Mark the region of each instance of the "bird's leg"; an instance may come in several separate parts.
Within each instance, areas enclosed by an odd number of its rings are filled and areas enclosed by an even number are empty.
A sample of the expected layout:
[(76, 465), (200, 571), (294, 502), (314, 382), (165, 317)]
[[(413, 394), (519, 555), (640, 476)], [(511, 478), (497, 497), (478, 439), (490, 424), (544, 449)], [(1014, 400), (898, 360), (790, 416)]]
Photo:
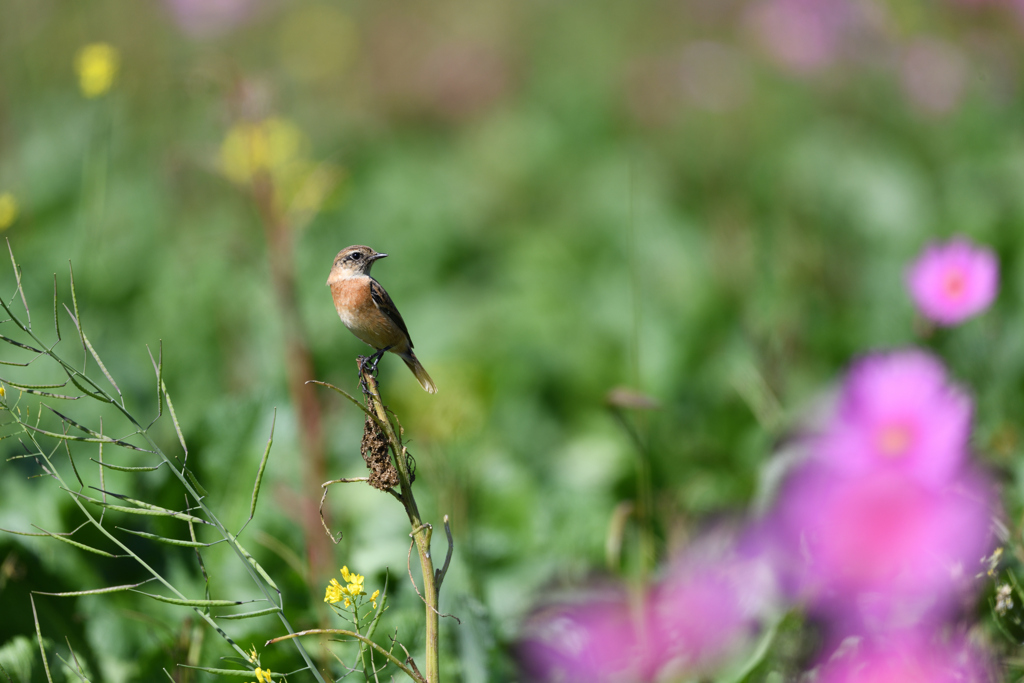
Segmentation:
[(392, 348), (392, 346), (388, 346), (379, 350), (368, 359), (371, 361), (371, 374), (376, 375), (377, 369), (377, 365), (385, 352)]
[(369, 374), (376, 377), (377, 371), (377, 366), (383, 354), (393, 347), (387, 346), (377, 351), (370, 356), (358, 356), (360, 375), (360, 383), (364, 394), (368, 394), (368, 388), (365, 382), (364, 374), (367, 363), (369, 363)]

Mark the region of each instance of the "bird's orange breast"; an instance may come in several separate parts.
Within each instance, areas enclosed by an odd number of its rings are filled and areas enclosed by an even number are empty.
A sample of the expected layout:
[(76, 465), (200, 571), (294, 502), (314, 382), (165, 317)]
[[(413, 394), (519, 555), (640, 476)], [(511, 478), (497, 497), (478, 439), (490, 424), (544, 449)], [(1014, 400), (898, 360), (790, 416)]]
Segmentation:
[(336, 309), (343, 324), (359, 339), (377, 349), (391, 347), (404, 349), (408, 342), (406, 336), (391, 319), (381, 312), (373, 300), (370, 291), (370, 278), (364, 276), (343, 279), (329, 283)]

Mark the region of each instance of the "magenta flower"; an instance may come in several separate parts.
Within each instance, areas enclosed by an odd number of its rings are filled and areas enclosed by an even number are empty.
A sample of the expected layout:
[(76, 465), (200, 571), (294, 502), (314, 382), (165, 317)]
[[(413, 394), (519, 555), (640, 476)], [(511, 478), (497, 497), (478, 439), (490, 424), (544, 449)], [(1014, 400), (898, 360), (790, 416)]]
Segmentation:
[(944, 368), (938, 359), (921, 351), (910, 350), (869, 356), (854, 365), (842, 389), (837, 413), (821, 435), (813, 442), (814, 456), (824, 464), (850, 474), (863, 474), (875, 471), (899, 471), (927, 485), (942, 485), (951, 478), (966, 460), (972, 410), (971, 402), (964, 392), (948, 381)]
[(593, 683), (625, 681), (636, 682), (661, 680), (680, 673), (693, 674), (715, 664), (746, 632), (755, 612), (774, 585), (764, 577), (766, 565), (756, 560), (708, 560), (678, 564), (646, 597), (630, 601), (622, 592), (603, 596), (586, 603), (554, 608), (538, 614), (527, 627), (527, 636), (520, 648), (521, 657), (532, 680)]
[(856, 652), (839, 657), (825, 664), (819, 671), (818, 683), (982, 683), (987, 680), (976, 655), (964, 645), (928, 641), (917, 635), (906, 634), (887, 640), (884, 644), (872, 643), (862, 643)]
[(769, 600), (774, 586), (771, 580), (765, 581), (764, 565), (755, 558), (749, 561), (731, 560), (712, 562), (685, 562), (676, 566), (650, 596), (646, 625), (648, 637), (646, 652), (646, 672), (651, 680), (663, 680), (665, 672), (686, 672), (692, 674), (717, 663), (746, 630), (760, 607)]
[(954, 325), (981, 312), (993, 302), (998, 288), (998, 264), (994, 253), (989, 249), (976, 247), (963, 238), (955, 238), (944, 244), (934, 244), (926, 248), (919, 258), (911, 265), (907, 273), (907, 283), (913, 300), (922, 314), (940, 325)]
[(766, 0), (750, 4), (746, 20), (755, 37), (770, 57), (783, 68), (798, 74), (806, 74), (818, 72), (832, 65), (838, 58), (844, 33), (851, 22), (852, 14), (849, 4), (844, 0)]
[(631, 612), (629, 604), (624, 595), (611, 595), (583, 604), (556, 608), (537, 615), (527, 627), (527, 636), (520, 648), (521, 658), (530, 674), (538, 680), (552, 680), (581, 683), (591, 681), (595, 683), (638, 680), (642, 665), (643, 656), (637, 620)]
[(832, 469), (812, 465), (795, 475), (783, 490), (774, 530), (781, 552), (779, 567), (794, 583), (794, 591), (844, 629), (856, 631), (878, 631), (917, 625), (946, 611), (974, 575), (976, 565), (990, 545), (988, 493), (980, 479), (965, 472), (945, 488), (927, 487), (900, 471), (882, 471), (856, 477), (841, 477)]

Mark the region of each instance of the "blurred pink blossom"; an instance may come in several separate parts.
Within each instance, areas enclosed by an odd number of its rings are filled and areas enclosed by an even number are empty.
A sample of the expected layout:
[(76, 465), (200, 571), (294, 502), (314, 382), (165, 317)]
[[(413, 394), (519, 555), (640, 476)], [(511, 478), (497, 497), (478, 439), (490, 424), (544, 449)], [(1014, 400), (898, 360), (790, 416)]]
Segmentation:
[(990, 546), (988, 492), (979, 477), (965, 472), (951, 485), (940, 490), (924, 486), (902, 472), (880, 472), (854, 477), (840, 477), (834, 470), (813, 465), (795, 475), (782, 492), (782, 499), (774, 522), (782, 553), (778, 566), (795, 584), (795, 592), (842, 629), (880, 631), (917, 626), (943, 614), (962, 593), (963, 584), (973, 578), (975, 566)]
[(715, 663), (746, 631), (753, 619), (755, 610), (771, 587), (764, 580), (762, 563), (729, 560), (718, 563), (702, 562), (677, 565), (646, 597), (630, 601), (624, 593), (606, 595), (582, 604), (552, 608), (537, 615), (531, 622), (520, 653), (530, 673), (537, 679), (566, 682), (641, 681), (663, 680), (666, 676), (699, 671)]
[(606, 682), (639, 680), (643, 656), (636, 620), (624, 595), (614, 595), (600, 598), (584, 604), (560, 607), (545, 611), (536, 616), (527, 627), (527, 637), (521, 646), (521, 656), (529, 672), (540, 680), (555, 680), (567, 682)]
[(904, 634), (883, 643), (862, 643), (856, 652), (838, 657), (822, 667), (816, 680), (820, 683), (981, 683), (986, 680), (978, 658), (971, 650), (962, 645), (928, 641), (916, 634)]
[(647, 672), (652, 679), (668, 670), (676, 672), (694, 672), (715, 663), (743, 632), (754, 616), (753, 611), (771, 589), (756, 572), (756, 564), (724, 562), (720, 564), (696, 564), (677, 566), (650, 595), (646, 627), (649, 640), (647, 647)]
[(762, 0), (750, 5), (747, 22), (756, 38), (771, 58), (784, 68), (802, 74), (817, 72), (832, 65), (837, 59), (844, 28), (850, 17), (849, 5), (843, 0)]
[(190, 35), (204, 37), (218, 34), (230, 29), (248, 19), (262, 3), (258, 0), (164, 0), (181, 29)]
[(902, 86), (910, 102), (923, 113), (933, 115), (942, 115), (954, 109), (962, 99), (967, 82), (969, 66), (962, 52), (951, 44), (934, 39), (924, 38), (915, 40), (907, 46), (900, 67)]
[(907, 283), (913, 300), (922, 314), (941, 325), (954, 325), (983, 311), (994, 301), (998, 288), (998, 263), (995, 255), (990, 249), (974, 246), (964, 238), (955, 238), (946, 243), (929, 245), (907, 271)]
[(970, 400), (963, 391), (948, 382), (944, 367), (938, 359), (921, 351), (910, 350), (866, 357), (853, 366), (842, 389), (837, 413), (814, 443), (814, 455), (825, 465), (852, 474), (888, 471), (898, 471), (919, 482), (933, 486), (945, 484), (966, 461), (972, 409)]

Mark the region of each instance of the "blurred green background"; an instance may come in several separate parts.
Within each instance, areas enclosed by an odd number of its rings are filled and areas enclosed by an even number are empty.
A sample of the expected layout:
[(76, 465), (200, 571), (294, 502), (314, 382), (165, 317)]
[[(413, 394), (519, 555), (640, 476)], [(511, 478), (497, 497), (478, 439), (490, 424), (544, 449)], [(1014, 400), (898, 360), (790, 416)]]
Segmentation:
[[(353, 243), (391, 254), (373, 269), (398, 305), (440, 393), (427, 396), (393, 355), (381, 362), (382, 393), (401, 419), (416, 460), (421, 511), (436, 526), (449, 514), (457, 548), (441, 604), (463, 621), (442, 620), (442, 674), (451, 681), (515, 680), (510, 648), (529, 610), (595, 575), (634, 574), (678, 550), (707, 524), (744, 514), (775, 445), (858, 353), (914, 343), (935, 349), (977, 397), (976, 451), (1006, 482), (1009, 520), (1018, 512), (1024, 330), (1018, 262), (1024, 249), (1023, 6), (1010, 0), (742, 0), (350, 2), (203, 0), (0, 0), (0, 193), (12, 196), (18, 213), (3, 229), (19, 261), (36, 321), (48, 318), (55, 272), (65, 302), (71, 261), (85, 329), (137, 414), (154, 415), (153, 377), (145, 345), (163, 344), (165, 380), (210, 505), (237, 528), (247, 516), (254, 474), (277, 409), (276, 441), (248, 546), (283, 587), (293, 626), (323, 624), (322, 588), (343, 564), (366, 575), (370, 592), (391, 572), (389, 624), (416, 654), (422, 610), (405, 577), (408, 523), (394, 499), (362, 485), (331, 489), (331, 526), (346, 536), (331, 547), (316, 517), (322, 479), (362, 475), (359, 413), (326, 389), (314, 392), (323, 423), (324, 461), (313, 473), (288, 360), (308, 351), (308, 375), (356, 392), (354, 357), (369, 350), (341, 326), (324, 283), (335, 253)], [(37, 600), (43, 632), (59, 650), (67, 636), (97, 681), (157, 680), (164, 666), (179, 680), (205, 680), (172, 667), (191, 658), (212, 667), (229, 649), (181, 608), (121, 596)], [(103, 560), (47, 540), (0, 534), (0, 661), (34, 661), (33, 680), (42, 680), (29, 605), (29, 591), (83, 590), (140, 579), (139, 568), (123, 560)], [(991, 246), (1000, 256), (1002, 287), (994, 310), (952, 331), (935, 331), (916, 318), (902, 283), (905, 266), (928, 241), (957, 233)], [(67, 496), (23, 460), (0, 463), (0, 528), (68, 531), (81, 522)], [(75, 55), (96, 41), (115, 47), (119, 65), (109, 92), (87, 98), (79, 87)], [(617, 539), (611, 523), (639, 493), (640, 451), (623, 422), (632, 426), (649, 455), (651, 546), (644, 546), (633, 521)], [(107, 484), (146, 500), (180, 508), (181, 491), (156, 473)], [(203, 584), (193, 554), (148, 548), (151, 560), (199, 595)], [(205, 555), (216, 598), (242, 577), (230, 552)], [(236, 624), (232, 634), (245, 648), (281, 633), (270, 619)], [(658, 404), (652, 411), (613, 406), (608, 392), (624, 386)], [(296, 667), (294, 649), (279, 645), (262, 652), (274, 672)], [(94, 406), (67, 408), (83, 421), (96, 421)], [(4, 292), (14, 292), (12, 268), (1, 266)], [(166, 423), (158, 429), (169, 450), (178, 442)], [(309, 567), (316, 543), (329, 558)]]

